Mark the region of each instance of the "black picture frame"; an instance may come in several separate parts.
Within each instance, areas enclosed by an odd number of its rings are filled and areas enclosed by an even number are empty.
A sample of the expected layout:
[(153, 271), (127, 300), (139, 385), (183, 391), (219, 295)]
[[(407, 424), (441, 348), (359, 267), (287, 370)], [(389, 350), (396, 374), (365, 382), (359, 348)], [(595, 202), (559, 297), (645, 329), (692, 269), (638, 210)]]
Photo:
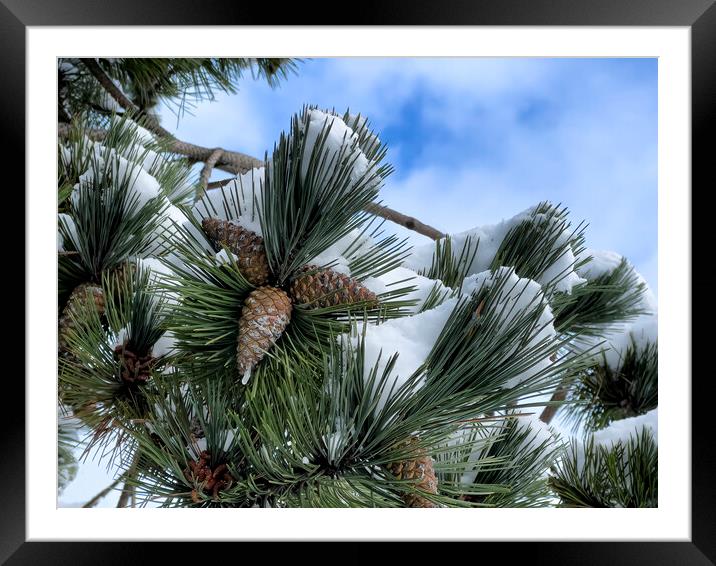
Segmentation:
[[(17, 198), (16, 210), (24, 210), (24, 162), (32, 156), (25, 153), (25, 34), (27, 26), (104, 25), (274, 25), (294, 24), (353, 25), (508, 25), (621, 26), (686, 26), (691, 28), (692, 52), (692, 188), (692, 220), (692, 256), (695, 265), (713, 239), (708, 232), (707, 206), (694, 206), (694, 199), (716, 185), (709, 140), (716, 124), (716, 7), (713, 0), (445, 0), (430, 2), (376, 2), (364, 0), (355, 14), (343, 11), (334, 3), (288, 4), (269, 10), (263, 3), (243, 3), (214, 0), (156, 0), (152, 2), (133, 0), (110, 3), (82, 0), (0, 0), (0, 118), (5, 162), (3, 199)], [(670, 564), (716, 564), (716, 457), (712, 403), (714, 389), (712, 375), (701, 366), (711, 333), (698, 331), (692, 319), (691, 333), (693, 358), (692, 375), (672, 376), (687, 383), (692, 377), (692, 533), (691, 542), (587, 542), (463, 543), (481, 545), (479, 549), (461, 545), (457, 547), (476, 562), (498, 560), (502, 563), (557, 564)], [(222, 559), (201, 544), (170, 545), (153, 543), (113, 543), (25, 542), (25, 387), (17, 372), (5, 370), (3, 384), (5, 406), (2, 412), (2, 464), (0, 468), (0, 560), (8, 564), (141, 564), (155, 561), (150, 550), (159, 550), (163, 561), (170, 562), (175, 552), (179, 563)], [(292, 560), (320, 562), (329, 557), (333, 563), (366, 562), (387, 554), (385, 544), (350, 542), (333, 549), (334, 542), (308, 552), (292, 543), (276, 546)], [(692, 294), (703, 319), (710, 301), (707, 277), (692, 280)], [(400, 545), (400, 561), (428, 558), (424, 544)], [(248, 547), (236, 554), (235, 545), (221, 545), (239, 560)], [(11, 347), (8, 358), (23, 359)], [(25, 302), (32, 300), (25, 280)], [(429, 549), (444, 553), (438, 544)], [(272, 558), (280, 559), (273, 547)], [(11, 406), (18, 410), (13, 414), (8, 412)]]

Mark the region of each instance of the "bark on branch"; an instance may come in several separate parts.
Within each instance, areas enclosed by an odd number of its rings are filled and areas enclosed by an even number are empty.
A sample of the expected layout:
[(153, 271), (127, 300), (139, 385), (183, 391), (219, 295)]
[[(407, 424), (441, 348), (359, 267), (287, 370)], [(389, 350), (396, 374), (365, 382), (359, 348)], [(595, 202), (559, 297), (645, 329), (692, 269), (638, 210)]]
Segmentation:
[(201, 190), (200, 194), (202, 194), (206, 191), (207, 187), (212, 171), (216, 164), (218, 160), (222, 155), (224, 151), (220, 148), (216, 148), (212, 153), (205, 163), (200, 175), (200, 186)]
[(550, 402), (557, 403), (546, 406), (542, 412), (539, 418), (543, 423), (549, 424), (553, 419), (560, 407), (558, 403), (565, 400), (567, 393), (567, 387), (559, 387), (551, 397)]
[(366, 211), (391, 221), (404, 227), (417, 232), (434, 240), (442, 239), (446, 235), (435, 228), (422, 222), (414, 217), (403, 214), (386, 206), (375, 204), (371, 204), (366, 207)]

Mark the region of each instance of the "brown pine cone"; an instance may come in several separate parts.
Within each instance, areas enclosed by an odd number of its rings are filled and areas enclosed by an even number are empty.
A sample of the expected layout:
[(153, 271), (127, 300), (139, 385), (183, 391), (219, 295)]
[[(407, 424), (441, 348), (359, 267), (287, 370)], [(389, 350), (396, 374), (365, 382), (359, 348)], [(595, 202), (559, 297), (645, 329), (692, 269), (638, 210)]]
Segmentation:
[(250, 372), (281, 335), (290, 322), (292, 307), (290, 298), (283, 290), (267, 286), (258, 288), (250, 293), (244, 304), (239, 322), (239, 330), (237, 350), (237, 363), (239, 375), (244, 379), (248, 379)]
[(242, 275), (254, 286), (262, 286), (269, 280), (270, 272), (262, 237), (232, 222), (215, 218), (207, 218), (202, 221), (203, 230), (215, 245), (223, 245), (237, 257), (237, 262)]
[(141, 384), (145, 383), (151, 376), (151, 372), (156, 363), (156, 358), (152, 356), (151, 350), (144, 355), (140, 356), (128, 349), (126, 342), (117, 346), (114, 351), (115, 356), (121, 363), (120, 377), (127, 384), (137, 383)]
[(105, 313), (106, 303), (105, 296), (102, 288), (92, 283), (83, 283), (75, 288), (72, 292), (59, 318), (58, 349), (60, 353), (66, 352), (68, 347), (68, 334), (75, 328), (76, 324), (73, 318), (79, 317), (79, 311), (84, 310), (84, 306), (93, 303), (100, 317)]
[[(436, 475), (434, 469), (432, 457), (423, 450), (419, 450), (413, 458), (393, 463), (388, 466), (388, 470), (399, 480), (414, 480), (416, 488), (431, 494), (438, 494), (438, 484)], [(406, 507), (425, 508), (434, 508), (438, 505), (416, 493), (406, 493), (403, 497)], [(409, 445), (415, 443), (416, 439), (412, 438), (405, 444)]]
[(378, 301), (376, 295), (365, 287), (361, 282), (356, 279), (329, 269), (316, 270), (316, 266), (309, 265), (302, 268), (303, 274), (295, 278), (291, 283), (290, 289), (294, 301), (298, 304), (305, 304), (315, 308), (320, 308), (364, 302), (374, 306)]
[[(198, 462), (192, 459), (187, 462), (188, 467), (184, 469), (184, 475), (188, 482), (201, 484), (202, 492), (216, 500), (220, 491), (230, 488), (234, 481), (234, 479), (229, 472), (226, 464), (220, 464), (212, 469), (209, 465), (211, 454), (206, 451), (202, 451), (199, 456)], [(200, 503), (202, 500), (196, 488), (191, 491), (191, 498), (194, 503)]]

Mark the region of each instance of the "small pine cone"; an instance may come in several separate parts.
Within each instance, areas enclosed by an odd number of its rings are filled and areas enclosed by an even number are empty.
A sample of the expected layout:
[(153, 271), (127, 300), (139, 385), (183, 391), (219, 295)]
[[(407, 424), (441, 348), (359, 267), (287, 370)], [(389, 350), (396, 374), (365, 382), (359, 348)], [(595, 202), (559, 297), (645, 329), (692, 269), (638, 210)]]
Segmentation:
[[(432, 457), (423, 450), (419, 450), (412, 459), (396, 462), (389, 465), (388, 469), (398, 480), (414, 480), (416, 488), (431, 494), (437, 494), (437, 478), (434, 470)], [(403, 497), (406, 507), (425, 508), (436, 508), (436, 504), (416, 493), (406, 493)], [(407, 442), (408, 445), (416, 441), (412, 439)]]
[(291, 301), (288, 295), (281, 289), (265, 286), (252, 291), (245, 301), (239, 321), (239, 329), (237, 351), (237, 362), (239, 374), (243, 379), (247, 379), (252, 369), (279, 338), (289, 323), (292, 309)]
[(203, 230), (215, 245), (224, 245), (238, 258), (237, 262), (242, 275), (254, 286), (263, 286), (268, 280), (270, 273), (262, 237), (232, 222), (215, 218), (207, 218), (202, 221)]
[(356, 279), (329, 269), (325, 269), (316, 271), (317, 267), (309, 265), (302, 268), (303, 275), (300, 275), (293, 280), (290, 288), (292, 296), (297, 304), (307, 304), (314, 308), (323, 308), (360, 302), (365, 302), (372, 306), (378, 303), (377, 296)]
[(72, 315), (76, 318), (84, 305), (93, 302), (98, 313), (101, 317), (105, 312), (106, 303), (104, 293), (101, 287), (91, 283), (83, 283), (75, 288), (72, 292), (63, 310), (59, 319), (58, 351), (61, 353), (66, 351), (68, 346), (68, 336), (70, 332), (75, 326), (75, 322)]
[[(199, 456), (198, 462), (192, 459), (187, 462), (188, 466), (183, 470), (184, 475), (188, 482), (201, 484), (200, 485), (204, 494), (209, 495), (216, 501), (219, 493), (223, 490), (229, 489), (235, 481), (229, 472), (226, 464), (220, 464), (212, 468), (208, 465), (211, 459), (211, 454), (206, 451), (202, 451)], [(194, 503), (200, 503), (202, 499), (196, 489), (191, 490), (191, 498)]]
[(115, 358), (120, 361), (120, 377), (125, 384), (132, 384), (136, 383), (141, 384), (146, 383), (151, 376), (151, 372), (156, 363), (156, 358), (152, 356), (151, 350), (143, 355), (139, 355), (127, 348), (126, 342), (117, 346), (114, 351)]

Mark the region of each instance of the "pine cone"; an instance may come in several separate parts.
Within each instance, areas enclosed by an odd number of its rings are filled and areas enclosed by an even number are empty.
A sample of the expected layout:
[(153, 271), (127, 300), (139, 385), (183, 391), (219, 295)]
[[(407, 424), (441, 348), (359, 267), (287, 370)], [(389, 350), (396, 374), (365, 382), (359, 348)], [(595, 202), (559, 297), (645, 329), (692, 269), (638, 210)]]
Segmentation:
[(255, 365), (263, 358), (265, 354), (278, 339), (289, 323), (292, 309), (290, 297), (282, 290), (274, 287), (264, 286), (252, 291), (245, 301), (239, 321), (239, 330), (237, 350), (237, 362), (239, 375), (246, 378)]
[(237, 262), (242, 275), (254, 286), (263, 286), (268, 280), (270, 273), (262, 237), (232, 222), (215, 218), (207, 218), (202, 221), (202, 226), (205, 232), (215, 245), (224, 245), (238, 258)]
[[(422, 449), (416, 453), (414, 458), (393, 463), (388, 466), (388, 470), (399, 480), (414, 480), (416, 488), (431, 494), (437, 494), (437, 480), (433, 465), (433, 458)], [(415, 493), (406, 493), (403, 497), (406, 507), (423, 508), (434, 508), (438, 506), (431, 501)], [(415, 443), (416, 439), (412, 438), (405, 444), (409, 445)]]
[[(200, 484), (204, 494), (209, 495), (215, 500), (217, 500), (219, 492), (223, 490), (228, 489), (233, 485), (234, 479), (229, 472), (226, 464), (220, 464), (212, 469), (209, 465), (211, 458), (211, 454), (206, 451), (202, 451), (199, 456), (198, 462), (192, 459), (188, 461), (188, 467), (184, 469), (184, 475), (188, 482)], [(197, 490), (193, 489), (191, 493), (191, 498), (194, 503), (200, 503), (202, 500)]]
[(83, 283), (75, 288), (72, 292), (63, 310), (59, 319), (58, 350), (61, 353), (66, 352), (68, 345), (68, 336), (70, 332), (76, 324), (72, 317), (78, 317), (80, 312), (86, 304), (93, 302), (98, 313), (101, 317), (105, 312), (106, 305), (105, 296), (102, 288), (92, 283)]
[(314, 308), (321, 308), (363, 302), (373, 305), (377, 303), (377, 296), (356, 279), (329, 269), (315, 271), (318, 267), (309, 265), (303, 267), (301, 271), (306, 274), (300, 275), (292, 281), (290, 289), (293, 298), (297, 304), (307, 304)]
[(117, 346), (114, 351), (115, 358), (121, 362), (120, 376), (124, 383), (129, 384), (137, 383), (141, 384), (146, 382), (151, 376), (151, 372), (156, 363), (156, 358), (152, 356), (151, 350), (144, 355), (138, 355), (127, 348), (126, 342)]

